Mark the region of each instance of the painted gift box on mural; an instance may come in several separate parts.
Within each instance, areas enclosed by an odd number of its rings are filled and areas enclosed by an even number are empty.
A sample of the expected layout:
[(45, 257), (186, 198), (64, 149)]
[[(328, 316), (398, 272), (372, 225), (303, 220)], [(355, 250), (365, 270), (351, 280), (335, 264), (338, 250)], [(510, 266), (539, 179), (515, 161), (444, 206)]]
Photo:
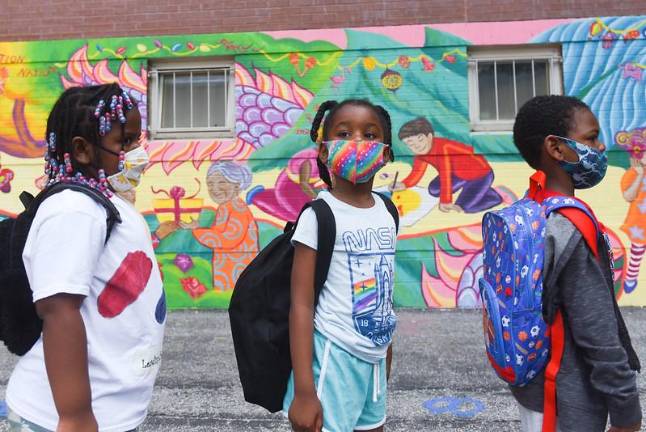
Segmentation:
[(168, 222), (172, 221), (178, 224), (182, 222), (187, 224), (196, 221), (199, 217), (204, 201), (202, 198), (196, 198), (199, 190), (193, 195), (186, 197), (186, 192), (184, 188), (180, 186), (174, 186), (168, 191), (162, 189), (158, 190), (151, 188), (153, 193), (157, 196), (164, 195), (168, 198), (155, 198), (153, 201), (153, 209), (160, 223)]

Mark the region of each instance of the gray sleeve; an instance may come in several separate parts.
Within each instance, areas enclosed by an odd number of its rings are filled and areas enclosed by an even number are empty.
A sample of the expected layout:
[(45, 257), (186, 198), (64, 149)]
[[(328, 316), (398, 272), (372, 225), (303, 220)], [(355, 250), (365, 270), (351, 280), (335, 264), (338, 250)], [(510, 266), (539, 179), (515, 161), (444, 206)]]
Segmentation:
[(628, 358), (619, 338), (617, 321), (614, 309), (614, 300), (602, 269), (577, 229), (567, 243), (560, 260), (566, 259), (566, 263), (553, 265), (562, 268), (558, 273), (559, 299), (576, 348), (582, 355), (584, 360), (590, 367), (590, 383), (606, 400), (612, 426), (625, 427), (641, 421), (641, 411), (635, 373), (629, 366)]

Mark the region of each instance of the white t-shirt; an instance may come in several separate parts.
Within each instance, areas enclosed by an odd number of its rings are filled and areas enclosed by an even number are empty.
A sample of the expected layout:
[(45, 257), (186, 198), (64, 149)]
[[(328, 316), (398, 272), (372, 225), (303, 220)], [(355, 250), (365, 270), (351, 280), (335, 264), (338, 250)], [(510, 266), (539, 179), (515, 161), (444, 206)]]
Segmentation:
[[(364, 361), (376, 363), (385, 357), (396, 323), (396, 316), (393, 310), (394, 264), (396, 241), (396, 229), (394, 220), (381, 198), (375, 195), (373, 208), (357, 208), (339, 200), (326, 190), (318, 195), (332, 208), (336, 223), (336, 237), (332, 259), (326, 282), (319, 298), (314, 320), (315, 328), (334, 343)], [(299, 221), (292, 240), (316, 250), (318, 241), (318, 227), (315, 212), (307, 208)]]
[[(101, 205), (82, 193), (66, 190), (52, 196), (43, 202), (34, 219), (23, 253), (23, 259), (35, 301), (60, 293), (67, 293), (85, 296), (80, 310), (86, 330), (89, 374), (92, 397), (92, 406), (100, 431), (123, 432), (139, 426), (145, 419), (156, 376), (160, 365), (165, 318), (165, 301), (160, 273), (151, 244), (149, 231), (143, 218), (129, 202), (115, 196), (111, 200), (121, 214), (122, 223), (114, 225), (108, 244), (104, 245), (106, 230), (106, 211)], [(56, 430), (58, 418), (46, 372), (41, 338), (27, 354), (20, 359), (10, 378), (6, 395), (7, 405), (20, 416), (47, 429)]]

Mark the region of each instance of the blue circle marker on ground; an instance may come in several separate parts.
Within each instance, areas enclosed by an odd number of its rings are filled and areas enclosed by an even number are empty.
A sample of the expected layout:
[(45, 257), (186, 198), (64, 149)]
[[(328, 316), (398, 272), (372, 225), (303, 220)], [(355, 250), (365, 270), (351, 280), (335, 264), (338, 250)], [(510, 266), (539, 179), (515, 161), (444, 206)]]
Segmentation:
[(474, 417), (485, 409), (485, 405), (479, 400), (467, 397), (459, 398), (447, 396), (442, 397), (438, 397), (427, 401), (423, 404), (425, 408), (429, 410), (431, 414), (437, 415), (446, 414), (450, 414), (462, 418), (472, 418)]

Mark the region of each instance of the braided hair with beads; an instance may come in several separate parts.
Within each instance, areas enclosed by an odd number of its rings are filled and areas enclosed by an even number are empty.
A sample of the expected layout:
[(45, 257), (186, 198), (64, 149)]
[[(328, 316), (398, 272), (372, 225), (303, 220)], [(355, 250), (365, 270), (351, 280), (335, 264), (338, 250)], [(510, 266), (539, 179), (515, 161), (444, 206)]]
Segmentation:
[[(395, 159), (392, 150), (392, 128), (390, 115), (382, 106), (373, 104), (369, 101), (365, 99), (347, 99), (340, 102), (329, 100), (324, 102), (320, 105), (314, 118), (310, 132), (310, 137), (312, 141), (318, 144), (327, 139), (327, 133), (336, 113), (343, 107), (348, 105), (365, 107), (373, 110), (379, 119), (384, 133), (384, 142), (391, 150), (391, 161)], [(331, 178), (327, 166), (317, 157), (317, 164), (321, 178), (331, 190), (332, 187)]]
[[(83, 87), (73, 87), (65, 90), (53, 106), (48, 118), (46, 132), (45, 173), (48, 178), (47, 187), (60, 182), (82, 184), (99, 191), (109, 198), (112, 194), (108, 187), (104, 169), (97, 169), (98, 178), (91, 177), (71, 156), (73, 152), (72, 141), (74, 137), (81, 137), (101, 149), (101, 138), (110, 132), (113, 122), (119, 121), (123, 133), (126, 121), (126, 113), (135, 107), (134, 103), (126, 92), (117, 83), (103, 85)], [(119, 153), (119, 169), (123, 169), (124, 152)]]

